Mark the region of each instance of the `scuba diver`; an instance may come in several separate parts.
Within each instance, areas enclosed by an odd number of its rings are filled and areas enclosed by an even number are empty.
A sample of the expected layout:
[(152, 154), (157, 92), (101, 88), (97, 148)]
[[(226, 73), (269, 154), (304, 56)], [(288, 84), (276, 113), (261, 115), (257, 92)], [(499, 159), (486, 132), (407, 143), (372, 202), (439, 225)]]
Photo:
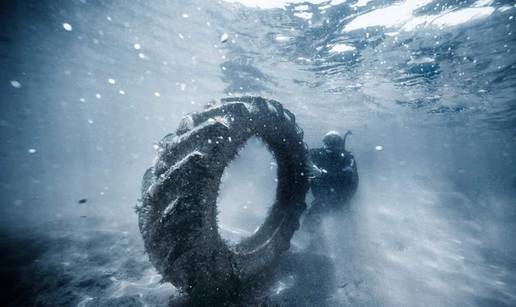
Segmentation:
[(339, 209), (346, 208), (349, 201), (355, 193), (357, 189), (359, 179), (357, 169), (357, 165), (351, 152), (347, 151), (345, 147), (347, 136), (352, 134), (349, 130), (343, 136), (339, 133), (335, 131), (330, 131), (323, 137), (323, 148), (310, 149), (310, 157), (312, 166), (310, 186), (314, 199), (304, 219), (303, 227), (312, 237), (312, 243), (320, 243), (324, 242), (321, 232), (320, 226), (324, 215), (330, 214)]

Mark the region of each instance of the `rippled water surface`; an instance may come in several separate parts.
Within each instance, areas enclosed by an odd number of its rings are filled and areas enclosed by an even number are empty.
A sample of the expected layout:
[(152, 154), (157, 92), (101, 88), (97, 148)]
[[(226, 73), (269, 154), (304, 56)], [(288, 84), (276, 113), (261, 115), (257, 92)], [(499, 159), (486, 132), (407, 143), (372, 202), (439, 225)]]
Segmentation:
[[(181, 295), (171, 284), (163, 284), (145, 256), (133, 208), (138, 199), (142, 173), (154, 159), (153, 143), (176, 129), (182, 115), (201, 109), (208, 101), (231, 95), (260, 95), (280, 101), (295, 114), (309, 147), (321, 146), (321, 137), (329, 130), (354, 131), (347, 144), (359, 162), (360, 188), (348, 211), (337, 213), (323, 224), (329, 242), (323, 258), (299, 257), (306, 240), (301, 232), (294, 235), (292, 253), (280, 265), (276, 282), (267, 300), (282, 305), (339, 306), (516, 306), (516, 244), (516, 159), (516, 4), (512, 1), (479, 0), (475, 1), (408, 0), (404, 1), (337, 0), (290, 3), (286, 1), (32, 1), (10, 0), (0, 3), (0, 65), (1, 209), (3, 257), (2, 280), (8, 283), (11, 295), (2, 299), (13, 305), (83, 306), (112, 305), (161, 306)], [(219, 200), (220, 220), (233, 237), (251, 233), (264, 217), (274, 189), (274, 162), (263, 146), (253, 141), (226, 172)]]

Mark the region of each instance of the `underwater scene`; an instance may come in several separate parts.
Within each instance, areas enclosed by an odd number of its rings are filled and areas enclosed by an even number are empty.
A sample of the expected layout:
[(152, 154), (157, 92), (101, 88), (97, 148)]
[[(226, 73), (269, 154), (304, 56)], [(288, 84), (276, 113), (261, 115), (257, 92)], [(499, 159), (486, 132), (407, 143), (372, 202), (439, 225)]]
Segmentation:
[(508, 0), (261, 0), (159, 0), (5, 0), (0, 2), (0, 226), (2, 306), (516, 306), (516, 19), (516, 2)]

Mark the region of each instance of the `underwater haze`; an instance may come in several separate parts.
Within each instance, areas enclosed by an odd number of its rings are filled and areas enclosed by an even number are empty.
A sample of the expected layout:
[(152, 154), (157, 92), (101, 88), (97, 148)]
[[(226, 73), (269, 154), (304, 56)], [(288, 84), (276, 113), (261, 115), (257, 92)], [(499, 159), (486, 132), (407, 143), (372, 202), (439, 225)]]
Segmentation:
[[(319, 147), (326, 131), (353, 131), (346, 144), (356, 158), (360, 179), (359, 189), (348, 209), (329, 218), (322, 224), (329, 245), (322, 258), (299, 257), (279, 264), (276, 283), (264, 301), (284, 306), (516, 306), (516, 19), (516, 2), (508, 0), (351, 0), (303, 1), (242, 0), (238, 1), (6, 0), (0, 2), (0, 201), (1, 282), (5, 285), (0, 303), (9, 306), (164, 306), (183, 294), (169, 283), (163, 283), (145, 254), (134, 208), (138, 202), (143, 172), (154, 163), (156, 141), (176, 130), (183, 115), (200, 110), (211, 100), (229, 96), (256, 95), (278, 100), (295, 115), (310, 148)], [(230, 242), (254, 232), (274, 200), (276, 163), (263, 144), (253, 138), (225, 171), (219, 197), (219, 224)], [(307, 239), (300, 231), (293, 237), (291, 253), (302, 251)]]

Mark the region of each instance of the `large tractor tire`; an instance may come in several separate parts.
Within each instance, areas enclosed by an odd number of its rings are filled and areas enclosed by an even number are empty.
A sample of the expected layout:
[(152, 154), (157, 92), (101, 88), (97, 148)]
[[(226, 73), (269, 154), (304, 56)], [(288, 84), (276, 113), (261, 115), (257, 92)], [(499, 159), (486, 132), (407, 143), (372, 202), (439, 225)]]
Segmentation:
[[(307, 164), (307, 147), (303, 141), (303, 132), (296, 124), (294, 115), (278, 102), (258, 97), (223, 98), (219, 104), (210, 106), (203, 111), (190, 114), (183, 118), (176, 133), (165, 136), (158, 144), (158, 154), (154, 166), (145, 173), (142, 186), (142, 203), (137, 208), (140, 229), (150, 260), (166, 281), (185, 291), (199, 302), (230, 301), (239, 299), (249, 285), (276, 263), (280, 254), (288, 249), (294, 232), (299, 228), (299, 217), (306, 208), (305, 195), (308, 189)], [(217, 224), (217, 198), (221, 177), (226, 166), (236, 157), (237, 153), (252, 136), (256, 136), (264, 142), (275, 158), (278, 165), (277, 175), (278, 181), (275, 200), (264, 222), (256, 232), (236, 245), (230, 245), (221, 238)]]

